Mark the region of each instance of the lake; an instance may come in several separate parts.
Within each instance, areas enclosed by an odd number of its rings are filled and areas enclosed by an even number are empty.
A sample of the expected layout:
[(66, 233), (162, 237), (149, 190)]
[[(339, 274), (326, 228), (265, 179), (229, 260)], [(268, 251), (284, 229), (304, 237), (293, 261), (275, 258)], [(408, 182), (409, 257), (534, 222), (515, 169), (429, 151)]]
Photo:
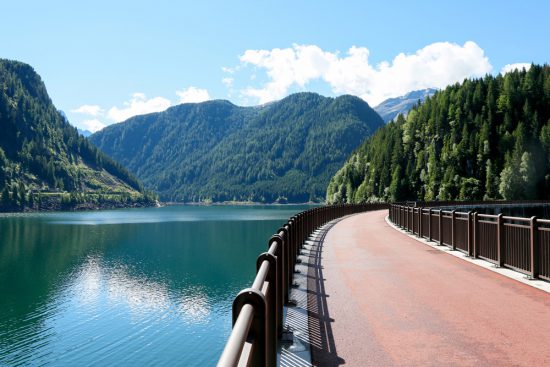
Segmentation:
[(310, 206), (287, 205), (283, 206), (185, 206), (88, 212), (67, 212), (0, 215), (0, 365), (49, 365), (53, 366), (100, 365), (134, 366), (161, 365), (203, 366), (216, 364), (231, 329), (231, 303), (239, 290), (250, 285), (255, 273), (255, 260), (259, 253), (266, 251), (268, 239), (290, 216)]

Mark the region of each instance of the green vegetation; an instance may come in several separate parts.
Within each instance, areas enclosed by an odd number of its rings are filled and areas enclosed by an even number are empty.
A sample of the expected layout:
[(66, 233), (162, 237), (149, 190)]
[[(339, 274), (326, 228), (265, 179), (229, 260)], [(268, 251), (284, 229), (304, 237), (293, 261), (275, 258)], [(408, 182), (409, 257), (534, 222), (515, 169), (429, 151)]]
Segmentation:
[(327, 191), (327, 202), (363, 202), (368, 201), (433, 200), (528, 199), (550, 199), (550, 67), (533, 65), (528, 71), (516, 71), (495, 77), (491, 76), (450, 86), (411, 110), (405, 119), (400, 115), (396, 121), (377, 131), (371, 138), (367, 139), (330, 181)]
[(122, 123), (110, 126), (90, 137), (91, 141), (134, 173), (149, 189), (157, 191), (163, 200), (195, 202), (245, 201), (268, 202), (302, 202), (323, 200), (328, 181), (353, 150), (367, 137), (383, 124), (381, 118), (360, 98), (349, 96), (327, 98), (311, 93), (299, 93), (267, 105), (256, 107), (238, 107), (227, 101), (212, 101), (196, 104), (182, 104), (163, 112), (134, 117)]
[(142, 204), (148, 203), (155, 199), (151, 193), (146, 193), (139, 182), (126, 170), (113, 160), (101, 152), (78, 133), (54, 107), (39, 76), (30, 66), (20, 62), (0, 59), (0, 211), (15, 211), (33, 209), (69, 209), (81, 207), (103, 207)]

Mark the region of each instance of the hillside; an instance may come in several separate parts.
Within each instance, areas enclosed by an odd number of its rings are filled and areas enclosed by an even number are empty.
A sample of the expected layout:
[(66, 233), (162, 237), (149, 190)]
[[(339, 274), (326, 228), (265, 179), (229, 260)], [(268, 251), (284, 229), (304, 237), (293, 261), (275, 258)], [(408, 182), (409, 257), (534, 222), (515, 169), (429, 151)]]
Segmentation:
[(118, 206), (133, 203), (148, 201), (141, 185), (130, 173), (100, 151), (77, 132), (54, 106), (39, 75), (28, 65), (20, 62), (0, 59), (0, 151), (0, 210), (11, 211), (30, 209), (50, 209), (88, 207)]
[(221, 100), (175, 106), (163, 112), (134, 117), (124, 122), (110, 126), (91, 136), (90, 140), (102, 150), (123, 164), (141, 180), (147, 188), (158, 192), (163, 200), (194, 202), (215, 201), (301, 202), (323, 199), (330, 178), (358, 145), (384, 123), (381, 119), (362, 99), (350, 96), (328, 98), (312, 93), (298, 93), (280, 101), (257, 107), (240, 107)]
[(528, 71), (516, 71), (494, 77), (489, 75), (482, 79), (470, 80), (451, 86), (429, 98), (422, 104), (410, 111), (406, 118), (401, 117), (379, 130), (358, 149), (332, 179), (327, 190), (327, 202), (357, 202), (387, 200), (396, 201), (409, 199), (432, 200), (527, 199), (550, 199), (550, 67), (533, 65)]
[(381, 116), (385, 123), (393, 120), (400, 114), (406, 115), (412, 108), (420, 102), (422, 102), (428, 97), (433, 95), (438, 90), (429, 88), (410, 92), (402, 96), (394, 98), (390, 98), (384, 101), (375, 107), (374, 110)]

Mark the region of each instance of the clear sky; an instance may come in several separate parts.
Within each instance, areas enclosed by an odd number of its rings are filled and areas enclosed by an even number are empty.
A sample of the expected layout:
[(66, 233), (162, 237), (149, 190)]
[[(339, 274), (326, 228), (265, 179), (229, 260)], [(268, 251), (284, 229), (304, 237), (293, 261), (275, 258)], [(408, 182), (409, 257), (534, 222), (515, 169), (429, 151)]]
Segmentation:
[(19, 60), (31, 64), (42, 77), (56, 106), (66, 112), (72, 124), (93, 130), (139, 113), (161, 110), (178, 103), (227, 98), (238, 105), (252, 105), (278, 99), (297, 91), (314, 91), (330, 96), (348, 93), (358, 95), (374, 106), (386, 98), (401, 95), (411, 90), (429, 87), (442, 87), (465, 78), (498, 73), (507, 65), (519, 63), (548, 63), (550, 55), (550, 1), (315, 1), (311, 0), (243, 1), (103, 1), (17, 1), (4, 1), (0, 6), (0, 57)]

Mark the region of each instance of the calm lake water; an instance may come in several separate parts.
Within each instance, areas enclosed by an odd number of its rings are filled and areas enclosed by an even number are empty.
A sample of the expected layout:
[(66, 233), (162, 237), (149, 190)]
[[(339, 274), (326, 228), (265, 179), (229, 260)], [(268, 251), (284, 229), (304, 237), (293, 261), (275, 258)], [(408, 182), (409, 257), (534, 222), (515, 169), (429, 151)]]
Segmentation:
[(308, 206), (169, 206), (171, 207), (90, 212), (5, 215), (0, 216), (0, 365), (102, 366), (107, 365), (143, 366), (156, 365), (206, 366), (216, 363), (231, 329), (231, 302), (241, 288), (249, 286), (255, 274), (255, 260), (258, 254), (266, 250), (268, 239), (285, 220)]

